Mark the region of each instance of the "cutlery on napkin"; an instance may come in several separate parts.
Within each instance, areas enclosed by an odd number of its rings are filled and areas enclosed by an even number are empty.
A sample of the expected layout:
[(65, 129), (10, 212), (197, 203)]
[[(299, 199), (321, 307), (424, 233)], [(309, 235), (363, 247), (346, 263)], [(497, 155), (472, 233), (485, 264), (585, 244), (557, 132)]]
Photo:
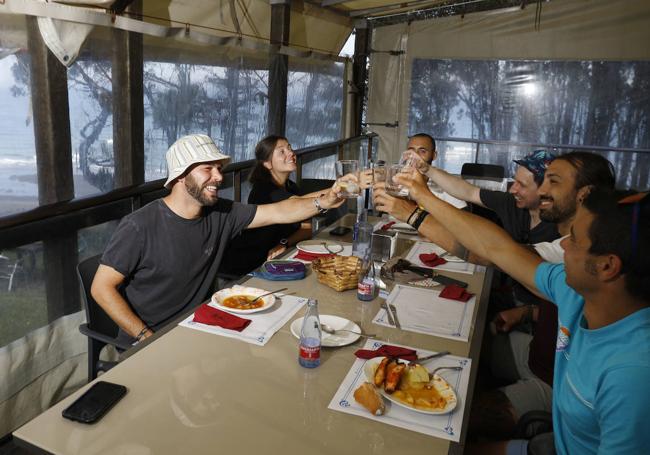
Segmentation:
[(229, 313), (210, 306), (207, 303), (203, 304), (195, 311), (193, 321), (209, 325), (218, 326), (227, 329), (234, 330), (240, 332), (244, 330), (251, 322), (251, 320), (242, 318)]
[(355, 352), (356, 357), (367, 360), (377, 357), (394, 357), (409, 361), (417, 361), (417, 354), (416, 350), (390, 345), (383, 345), (376, 350), (360, 349)]

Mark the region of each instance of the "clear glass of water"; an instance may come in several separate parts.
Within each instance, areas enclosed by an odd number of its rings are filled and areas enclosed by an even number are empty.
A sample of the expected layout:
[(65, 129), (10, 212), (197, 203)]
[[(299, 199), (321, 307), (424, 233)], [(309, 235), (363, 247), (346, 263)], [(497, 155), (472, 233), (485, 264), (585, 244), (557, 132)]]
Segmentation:
[(386, 190), (391, 196), (406, 198), (409, 194), (409, 190), (401, 185), (394, 181), (394, 177), (399, 174), (407, 170), (407, 166), (400, 164), (395, 164), (387, 167), (386, 184)]
[(336, 175), (340, 190), (340, 196), (347, 198), (355, 198), (360, 195), (359, 174), (359, 164), (358, 160), (340, 160), (335, 162)]

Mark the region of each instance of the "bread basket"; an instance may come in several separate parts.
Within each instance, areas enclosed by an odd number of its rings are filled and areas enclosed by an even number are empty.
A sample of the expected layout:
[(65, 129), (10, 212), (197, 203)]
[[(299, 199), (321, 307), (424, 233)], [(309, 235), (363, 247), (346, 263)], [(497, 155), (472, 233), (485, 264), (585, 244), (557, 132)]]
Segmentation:
[(320, 257), (312, 261), (312, 269), (317, 275), (318, 281), (340, 292), (345, 290), (356, 289), (362, 265), (360, 258), (353, 256), (347, 256), (333, 255), (329, 256)]

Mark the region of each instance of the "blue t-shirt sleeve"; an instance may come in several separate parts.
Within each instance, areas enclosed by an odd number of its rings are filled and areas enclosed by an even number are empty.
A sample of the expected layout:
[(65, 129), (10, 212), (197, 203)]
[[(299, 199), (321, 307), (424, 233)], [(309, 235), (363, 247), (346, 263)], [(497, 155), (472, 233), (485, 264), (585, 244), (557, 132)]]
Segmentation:
[(614, 369), (606, 374), (596, 396), (596, 408), (600, 431), (598, 454), (609, 454), (628, 455), (646, 453), (650, 444), (650, 429), (648, 421), (648, 411), (650, 407), (650, 395), (647, 390), (650, 383), (650, 367), (646, 365), (633, 365)]
[(537, 268), (535, 276), (535, 283), (538, 290), (547, 297), (547, 299), (557, 305), (557, 300), (558, 294), (563, 286), (562, 285), (566, 286), (564, 267), (564, 264), (555, 264), (546, 262), (542, 262)]

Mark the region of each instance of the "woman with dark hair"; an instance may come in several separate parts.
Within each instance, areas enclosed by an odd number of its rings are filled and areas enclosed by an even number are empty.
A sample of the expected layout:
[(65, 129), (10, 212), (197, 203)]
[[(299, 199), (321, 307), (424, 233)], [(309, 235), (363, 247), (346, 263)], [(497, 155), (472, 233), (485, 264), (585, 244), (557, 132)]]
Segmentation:
[[(289, 179), (290, 174), (296, 170), (296, 156), (286, 138), (278, 135), (269, 135), (257, 143), (255, 150), (256, 163), (249, 177), (252, 187), (248, 200), (248, 204), (266, 204), (276, 202), (293, 197), (310, 197), (317, 196), (320, 192), (303, 195), (297, 185)], [(311, 236), (311, 222), (307, 220), (300, 223), (267, 226), (262, 228), (245, 230), (232, 242), (225, 254), (221, 267), (220, 272), (235, 275), (241, 275), (249, 272), (259, 266), (265, 261), (279, 255), (292, 245)]]

